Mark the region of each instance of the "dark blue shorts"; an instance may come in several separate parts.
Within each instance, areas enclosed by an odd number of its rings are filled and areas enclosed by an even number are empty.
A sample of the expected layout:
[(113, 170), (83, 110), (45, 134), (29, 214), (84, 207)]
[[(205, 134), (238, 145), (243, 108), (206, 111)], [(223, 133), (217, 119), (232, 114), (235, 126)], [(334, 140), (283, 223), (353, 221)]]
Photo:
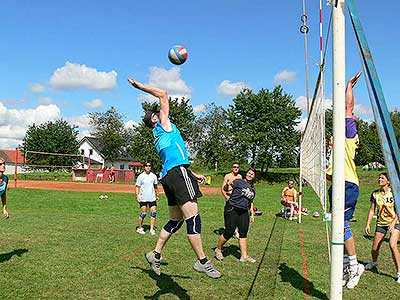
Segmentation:
[[(385, 236), (386, 234), (389, 230), (389, 226), (382, 226), (376, 225), (376, 229), (375, 232), (379, 232), (384, 234)], [(394, 228), (397, 230), (400, 230), (400, 225), (397, 223)]]
[[(344, 220), (347, 221), (351, 220), (353, 217), (354, 212), (356, 207), (357, 201), (359, 194), (359, 188), (356, 184), (351, 182), (345, 181), (345, 205)], [(332, 208), (332, 186), (331, 186), (328, 191), (329, 200)]]

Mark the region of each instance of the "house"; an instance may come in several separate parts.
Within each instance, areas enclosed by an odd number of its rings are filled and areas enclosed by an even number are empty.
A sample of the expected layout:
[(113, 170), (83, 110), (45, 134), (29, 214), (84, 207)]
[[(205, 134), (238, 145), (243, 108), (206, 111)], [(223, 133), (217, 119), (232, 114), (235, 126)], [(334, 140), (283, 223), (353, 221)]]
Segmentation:
[(109, 180), (111, 166), (113, 165), (115, 169), (115, 181), (126, 182), (133, 182), (135, 178), (135, 174), (142, 165), (140, 162), (132, 162), (132, 157), (125, 151), (117, 152), (113, 161), (106, 161), (105, 157), (102, 153), (103, 147), (97, 138), (86, 136), (79, 142), (79, 152), (84, 158), (80, 168), (74, 170), (73, 175), (73, 180), (87, 181), (91, 182), (101, 181), (101, 182)]
[(85, 158), (84, 163), (82, 167), (86, 169), (89, 168), (89, 162), (91, 169), (101, 169), (105, 167), (109, 169), (113, 164), (116, 170), (129, 170), (129, 164), (132, 160), (132, 157), (125, 151), (116, 154), (116, 158), (112, 161), (105, 161), (105, 157), (102, 153), (103, 147), (97, 138), (93, 137), (85, 136), (79, 143), (79, 153)]
[(15, 167), (17, 164), (17, 173), (23, 173), (23, 169), (24, 163), (25, 162), (24, 157), (21, 151), (17, 150), (0, 150), (0, 157), (4, 158), (5, 159), (6, 167), (5, 174), (10, 175), (15, 173)]

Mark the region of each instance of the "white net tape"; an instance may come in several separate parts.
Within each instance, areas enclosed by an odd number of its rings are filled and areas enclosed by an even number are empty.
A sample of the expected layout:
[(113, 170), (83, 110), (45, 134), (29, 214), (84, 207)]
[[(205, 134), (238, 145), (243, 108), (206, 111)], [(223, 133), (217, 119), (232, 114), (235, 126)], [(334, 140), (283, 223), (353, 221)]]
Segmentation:
[(319, 78), (318, 78), (311, 108), (309, 114), (307, 124), (303, 134), (301, 145), (301, 175), (308, 185), (310, 185), (319, 198), (324, 211), (326, 211), (326, 178), (325, 171), (326, 167), (325, 134), (325, 121), (324, 98), (324, 87), (323, 72), (320, 72)]

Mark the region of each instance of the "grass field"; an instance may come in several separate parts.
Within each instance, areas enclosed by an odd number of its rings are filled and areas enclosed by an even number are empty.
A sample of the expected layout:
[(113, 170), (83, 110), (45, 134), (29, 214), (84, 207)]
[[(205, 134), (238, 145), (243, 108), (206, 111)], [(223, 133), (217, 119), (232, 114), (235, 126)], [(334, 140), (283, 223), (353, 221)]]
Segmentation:
[[(104, 201), (98, 199), (99, 193), (93, 193), (14, 189), (8, 191), (8, 207), (12, 217), (8, 220), (0, 220), (0, 300), (65, 299), (158, 299), (163, 300), (184, 299), (200, 300), (207, 299), (305, 299), (308, 292), (310, 299), (329, 299), (329, 269), (324, 222), (305, 215), (302, 225), (275, 216), (280, 210), (279, 197), (284, 184), (258, 183), (255, 204), (263, 213), (249, 229), (249, 254), (257, 259), (257, 264), (240, 263), (237, 242), (233, 240), (227, 243), (225, 250), (229, 254), (222, 262), (212, 261), (224, 276), (216, 281), (192, 270), (195, 257), (186, 239), (185, 228), (171, 238), (163, 254), (162, 274), (159, 278), (151, 272), (142, 254), (153, 249), (157, 237), (147, 234), (143, 236), (135, 233), (138, 211), (132, 194), (109, 193), (109, 199)], [(366, 270), (355, 290), (344, 290), (344, 299), (389, 299), (399, 294), (399, 286), (394, 279), (395, 271), (386, 239), (382, 246), (379, 261), (379, 273)], [(364, 236), (363, 231), (369, 205), (369, 192), (376, 187), (376, 172), (361, 172), (361, 192), (356, 213), (358, 221), (351, 224), (357, 239), (358, 259), (365, 264), (370, 259), (371, 237)], [(208, 258), (212, 258), (218, 232), (223, 228), (223, 201), (221, 196), (206, 196), (199, 200), (203, 226), (203, 241)], [(305, 206), (312, 211), (321, 211), (318, 201), (310, 190), (305, 190)], [(162, 197), (159, 204), (157, 225), (160, 229), (167, 220), (166, 199)], [(303, 237), (308, 282), (304, 270), (300, 233)], [(145, 225), (150, 221), (146, 218)]]

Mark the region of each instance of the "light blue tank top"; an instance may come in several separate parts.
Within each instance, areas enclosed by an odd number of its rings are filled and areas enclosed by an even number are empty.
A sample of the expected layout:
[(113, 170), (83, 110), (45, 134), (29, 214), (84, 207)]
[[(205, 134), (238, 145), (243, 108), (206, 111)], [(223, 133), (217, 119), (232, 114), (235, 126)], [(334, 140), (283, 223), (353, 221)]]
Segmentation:
[(7, 187), (8, 179), (9, 178), (5, 175), (2, 176), (3, 181), (1, 185), (0, 186), (0, 198), (3, 195)]
[(176, 126), (171, 123), (172, 127), (172, 131), (165, 131), (161, 125), (159, 120), (153, 130), (153, 134), (155, 139), (155, 148), (161, 159), (163, 164), (162, 177), (166, 175), (169, 170), (176, 166), (183, 165), (188, 165), (190, 164), (186, 148), (182, 137), (180, 132)]

